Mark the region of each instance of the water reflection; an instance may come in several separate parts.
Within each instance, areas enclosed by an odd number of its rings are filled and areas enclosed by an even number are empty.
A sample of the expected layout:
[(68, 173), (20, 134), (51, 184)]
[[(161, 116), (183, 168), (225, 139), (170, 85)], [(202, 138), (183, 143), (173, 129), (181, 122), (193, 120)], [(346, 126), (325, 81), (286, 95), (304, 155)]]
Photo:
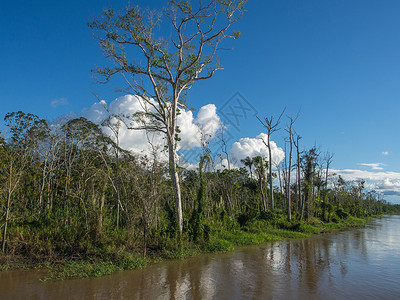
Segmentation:
[(327, 234), (307, 239), (286, 241), (254, 247), (246, 247), (228, 254), (204, 255), (186, 260), (170, 261), (150, 266), (142, 270), (122, 272), (106, 277), (83, 280), (56, 281), (40, 283), (37, 279), (39, 275), (35, 272), (0, 272), (0, 299), (244, 299), (286, 299), (290, 298), (303, 299), (383, 298), (390, 299), (400, 296), (400, 286), (398, 280), (400, 276), (400, 234), (398, 230), (400, 223), (400, 216), (392, 216), (370, 221), (365, 228), (345, 231), (335, 234)]

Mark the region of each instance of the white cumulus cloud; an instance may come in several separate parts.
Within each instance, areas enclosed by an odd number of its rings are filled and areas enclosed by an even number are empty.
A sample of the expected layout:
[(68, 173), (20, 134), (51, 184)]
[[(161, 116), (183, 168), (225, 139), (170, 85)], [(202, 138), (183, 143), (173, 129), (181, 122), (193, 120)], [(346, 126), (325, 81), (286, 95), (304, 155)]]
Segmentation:
[[(188, 110), (181, 110), (177, 118), (177, 124), (180, 129), (178, 146), (178, 150), (182, 150), (181, 156), (185, 156), (192, 154), (190, 149), (197, 149), (202, 146), (205, 142), (209, 142), (214, 139), (219, 135), (223, 126), (214, 104), (209, 104), (200, 108), (196, 114)], [(120, 123), (118, 134), (119, 141), (121, 148), (128, 150), (135, 154), (143, 155), (152, 153), (152, 146), (156, 147), (159, 154), (158, 159), (167, 160), (167, 153), (164, 151), (166, 142), (164, 133), (155, 132), (147, 132), (144, 130), (136, 130), (128, 129), (124, 123)], [(100, 124), (111, 115), (122, 115), (126, 116), (133, 115), (138, 112), (144, 111), (145, 105), (141, 97), (134, 95), (126, 95), (116, 99), (109, 104), (106, 110), (107, 104), (105, 101), (96, 102), (90, 107), (83, 110), (81, 114), (94, 123)], [(267, 141), (268, 136), (264, 133), (260, 133), (256, 138), (245, 137), (234, 143), (233, 143), (229, 154), (230, 162), (229, 167), (235, 168), (241, 165), (240, 160), (248, 156), (250, 157), (261, 156), (268, 159), (268, 150), (263, 141)], [(285, 157), (284, 151), (273, 141), (271, 141), (272, 155), (273, 165), (279, 164)], [(105, 133), (115, 140), (115, 133), (109, 128), (105, 126), (103, 130)], [(132, 127), (139, 126), (129, 118), (125, 118), (125, 122)], [(228, 167), (227, 161), (222, 161), (218, 163), (219, 167)], [(111, 117), (111, 124), (118, 124), (117, 118)], [(148, 109), (153, 109), (150, 104)], [(195, 166), (198, 162), (193, 162)]]
[[(188, 110), (181, 110), (177, 118), (177, 124), (180, 130), (179, 136), (181, 140), (178, 144), (178, 149), (190, 149), (196, 147), (200, 147), (202, 143), (202, 139), (213, 139), (221, 126), (221, 122), (219, 117), (216, 112), (216, 108), (214, 104), (209, 104), (200, 108), (196, 117), (193, 116), (193, 112)], [(133, 115), (138, 112), (142, 112), (147, 109), (154, 110), (151, 105), (146, 104), (140, 96), (132, 95), (125, 95), (114, 100), (108, 106), (108, 112), (105, 108), (107, 105), (105, 101), (101, 101), (93, 104), (90, 108), (87, 108), (82, 111), (82, 116), (95, 123), (100, 124), (111, 115), (122, 115), (126, 116)], [(147, 154), (151, 153), (152, 145), (157, 147), (160, 153), (164, 149), (165, 141), (165, 137), (163, 133), (155, 132), (147, 132), (144, 130), (136, 130), (128, 129), (122, 122), (119, 127), (119, 139), (121, 147), (136, 154)], [(115, 135), (110, 128), (103, 127), (104, 132), (115, 140)], [(131, 127), (138, 127), (137, 123), (128, 118), (124, 118), (125, 122)], [(111, 117), (111, 124), (117, 124), (117, 118)], [(166, 154), (162, 153), (160, 158), (166, 159)]]
[(210, 140), (214, 138), (222, 125), (221, 121), (219, 117), (216, 112), (216, 106), (213, 104), (209, 104), (200, 108), (200, 109), (195, 119), (192, 111), (181, 111), (177, 119), (177, 124), (181, 131), (180, 136), (181, 140), (179, 144), (179, 148), (183, 150), (187, 150), (196, 147), (201, 147), (202, 143)]
[(375, 189), (376, 191), (384, 193), (386, 195), (395, 195), (400, 196), (400, 172), (376, 172), (368, 171), (353, 169), (344, 169), (342, 170), (331, 170), (331, 173), (334, 173), (343, 177), (344, 180), (349, 181), (364, 180), (368, 182), (366, 186), (370, 189)]
[[(237, 142), (233, 143), (231, 150), (232, 157), (239, 161), (244, 158), (248, 156), (252, 158), (256, 156), (260, 156), (265, 157), (269, 159), (268, 149), (267, 148), (263, 141), (267, 142), (268, 135), (264, 133), (260, 133), (259, 135), (254, 138), (250, 138), (248, 137), (242, 138)], [(271, 144), (272, 160), (274, 166), (280, 163), (284, 159), (285, 155), (284, 151), (280, 148), (277, 145), (274, 141), (270, 141)]]

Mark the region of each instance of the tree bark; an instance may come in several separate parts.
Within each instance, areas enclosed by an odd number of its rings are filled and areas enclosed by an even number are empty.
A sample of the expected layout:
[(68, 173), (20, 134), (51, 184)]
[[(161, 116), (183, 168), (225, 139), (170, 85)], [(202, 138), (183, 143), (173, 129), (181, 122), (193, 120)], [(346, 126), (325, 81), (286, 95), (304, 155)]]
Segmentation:
[(271, 210), (273, 217), (274, 218), (275, 218), (274, 211), (274, 200), (273, 187), (272, 168), (272, 154), (270, 142), (270, 134), (269, 132), (267, 143), (268, 141), (268, 145), (269, 161), (269, 167), (270, 193), (270, 200)]
[(179, 229), (180, 234), (182, 234), (183, 228), (183, 219), (182, 208), (181, 195), (179, 178), (177, 170), (176, 161), (175, 139), (174, 135), (169, 134), (169, 144), (168, 146), (169, 150), (170, 172), (171, 179), (172, 181), (176, 208), (177, 218)]
[(303, 205), (302, 201), (301, 184), (301, 176), (300, 169), (301, 165), (300, 158), (299, 144), (300, 136), (296, 134), (296, 138), (297, 142), (295, 144), (297, 156), (297, 176), (298, 194), (298, 204), (297, 208), (301, 211), (301, 220), (303, 216)]
[(289, 160), (288, 164), (287, 189), (287, 216), (289, 222), (291, 219), (291, 194), (290, 187), (291, 173), (291, 169), (292, 151), (292, 136), (291, 127), (289, 132), (290, 138), (289, 136), (290, 141)]

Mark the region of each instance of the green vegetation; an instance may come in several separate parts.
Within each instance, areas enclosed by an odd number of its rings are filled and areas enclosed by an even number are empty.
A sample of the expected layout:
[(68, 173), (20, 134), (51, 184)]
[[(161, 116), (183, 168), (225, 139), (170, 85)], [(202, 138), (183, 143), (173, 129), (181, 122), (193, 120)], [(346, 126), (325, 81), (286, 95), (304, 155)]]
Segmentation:
[[(148, 165), (149, 157), (136, 157), (120, 148), (102, 133), (98, 126), (82, 118), (68, 121), (51, 131), (47, 122), (35, 116), (18, 112), (6, 116), (6, 124), (12, 135), (7, 141), (3, 139), (0, 148), (1, 168), (0, 179), (1, 187), (2, 247), (0, 269), (5, 270), (12, 266), (40, 265), (49, 268), (49, 278), (61, 278), (100, 276), (119, 270), (137, 268), (162, 259), (182, 258), (202, 252), (228, 251), (237, 246), (259, 244), (284, 238), (301, 238), (324, 231), (362, 225), (364, 221), (351, 215), (363, 218), (392, 211), (396, 208), (362, 190), (359, 185), (352, 185), (339, 178), (339, 182), (330, 189), (319, 189), (315, 185), (309, 196), (308, 208), (302, 218), (299, 208), (304, 206), (293, 201), (293, 218), (289, 221), (286, 216), (285, 194), (275, 190), (275, 217), (265, 206), (265, 201), (260, 189), (264, 189), (264, 196), (270, 192), (266, 185), (260, 185), (261, 172), (255, 180), (245, 169), (206, 171), (211, 159), (201, 158), (200, 172), (181, 170), (182, 190), (184, 197), (184, 230), (181, 236), (177, 225), (170, 179), (166, 175), (166, 166), (155, 158)], [(118, 170), (115, 156), (116, 148), (120, 152)], [(307, 182), (302, 179), (303, 190), (308, 188)], [(291, 190), (293, 197), (298, 189), (295, 185)]]
[(91, 277), (97, 277), (110, 274), (117, 271), (140, 268), (146, 264), (146, 260), (142, 258), (133, 258), (129, 257), (122, 261), (114, 261), (94, 260), (90, 261), (84, 260), (78, 260), (68, 261), (58, 265), (53, 265), (46, 267), (49, 271), (49, 276), (43, 279), (45, 280), (52, 279), (86, 278)]
[[(200, 159), (199, 172), (180, 168), (181, 190), (184, 199), (183, 214), (183, 231), (181, 235), (177, 221), (172, 185), (166, 164), (154, 157), (139, 157), (121, 149), (94, 124), (83, 118), (69, 120), (51, 129), (46, 121), (33, 115), (18, 112), (6, 115), (5, 122), (10, 137), (0, 140), (0, 185), (1, 197), (0, 208), (2, 249), (0, 259), (0, 269), (4, 270), (15, 265), (37, 265), (50, 267), (50, 278), (61, 278), (99, 276), (119, 270), (136, 268), (161, 259), (182, 258), (202, 252), (228, 251), (237, 246), (263, 243), (284, 238), (301, 238), (311, 234), (363, 224), (364, 219), (386, 213), (399, 212), (399, 206), (388, 204), (375, 193), (364, 190), (363, 182), (348, 183), (339, 177), (328, 187), (316, 162), (315, 148), (305, 152), (298, 163), (301, 167), (302, 179), (288, 188), (274, 189), (274, 215), (265, 198), (271, 192), (266, 184), (270, 179), (265, 173), (268, 168), (262, 167), (266, 162), (257, 157), (255, 162), (257, 177), (251, 177), (246, 168), (213, 170), (209, 156)], [(291, 219), (287, 218), (287, 190), (292, 194)]]
[[(228, 251), (237, 246), (263, 243), (284, 238), (302, 238), (312, 234), (363, 224), (365, 218), (400, 211), (400, 207), (387, 204), (377, 192), (364, 190), (364, 181), (346, 182), (340, 177), (328, 179), (328, 171), (332, 156), (322, 158), (316, 148), (300, 151), (299, 136), (293, 131), (296, 118), (290, 117), (289, 136), (289, 153), (281, 164), (272, 168), (272, 160), (265, 157), (247, 157), (242, 161), (246, 167), (232, 168), (223, 135), (221, 153), (211, 153), (206, 136), (202, 137), (203, 148), (198, 171), (186, 169), (176, 159), (179, 131), (176, 121), (179, 111), (187, 106), (182, 98), (197, 80), (209, 79), (220, 67), (217, 52), (219, 43), (227, 37), (238, 38), (240, 33), (227, 31), (243, 14), (246, 1), (213, 1), (196, 12), (187, 1), (170, 1), (171, 9), (160, 13), (172, 23), (175, 37), (171, 40), (154, 37), (153, 33), (160, 26), (158, 14), (137, 8), (130, 8), (122, 15), (110, 10), (105, 11), (103, 17), (90, 24), (105, 53), (113, 62), (112, 66), (95, 70), (107, 80), (119, 72), (127, 78), (135, 77), (130, 84), (131, 92), (139, 96), (150, 109), (131, 116), (111, 116), (103, 123), (114, 135), (106, 136), (100, 126), (82, 118), (60, 120), (51, 124), (35, 115), (19, 111), (6, 114), (4, 121), (4, 133), (0, 135), (0, 225), (1, 237), (0, 270), (5, 270), (12, 266), (43, 266), (49, 269), (49, 278), (61, 278), (99, 276), (119, 270), (137, 268), (162, 259), (182, 258), (202, 252)], [(153, 151), (145, 155), (134, 155), (119, 146), (119, 128), (134, 120), (143, 130), (163, 132), (167, 147), (152, 145)], [(269, 134), (277, 131), (281, 116), (274, 122), (272, 117), (263, 123)], [(139, 47), (144, 54), (143, 60), (127, 61), (137, 49), (125, 51), (125, 46)], [(220, 157), (228, 166), (216, 169), (214, 161)], [(265, 144), (271, 156), (269, 137)], [(170, 161), (163, 161), (159, 152), (163, 153)], [(221, 14), (225, 19), (225, 23), (216, 19)], [(297, 160), (292, 162), (292, 153), (296, 152)], [(295, 168), (296, 180), (290, 177)]]
[[(277, 218), (273, 223), (262, 219), (255, 220), (242, 228), (237, 221), (227, 220), (225, 225), (220, 222), (209, 226), (213, 229), (207, 240), (201, 239), (199, 243), (191, 242), (189, 237), (177, 243), (175, 239), (161, 238), (155, 243), (151, 243), (153, 251), (146, 257), (141, 256), (139, 249), (129, 249), (122, 241), (127, 237), (122, 234), (125, 230), (120, 230), (119, 237), (114, 233), (107, 244), (105, 239), (94, 244), (88, 241), (79, 245), (74, 256), (61, 256), (56, 249), (62, 247), (62, 243), (51, 247), (50, 238), (44, 240), (43, 235), (54, 236), (49, 228), (41, 236), (37, 236), (34, 231), (29, 231), (30, 226), (25, 226), (25, 232), (21, 227), (9, 226), (14, 229), (9, 234), (22, 236), (25, 234), (33, 238), (24, 240), (25, 249), (30, 249), (30, 254), (24, 258), (29, 260), (17, 260), (18, 264), (11, 264), (11, 267), (37, 267), (48, 270), (48, 276), (42, 280), (97, 277), (110, 274), (117, 271), (140, 268), (149, 263), (154, 263), (164, 259), (180, 259), (204, 252), (220, 252), (231, 251), (237, 246), (254, 245), (277, 241), (287, 238), (304, 238), (317, 233), (364, 225), (365, 220), (351, 217), (339, 223), (324, 223), (317, 219), (313, 220), (313, 224), (302, 221), (288, 222), (284, 214), (278, 214)], [(8, 270), (7, 257), (3, 257), (3, 263), (0, 270)], [(21, 243), (21, 240), (16, 239), (15, 243)], [(42, 232), (38, 229), (37, 233)]]

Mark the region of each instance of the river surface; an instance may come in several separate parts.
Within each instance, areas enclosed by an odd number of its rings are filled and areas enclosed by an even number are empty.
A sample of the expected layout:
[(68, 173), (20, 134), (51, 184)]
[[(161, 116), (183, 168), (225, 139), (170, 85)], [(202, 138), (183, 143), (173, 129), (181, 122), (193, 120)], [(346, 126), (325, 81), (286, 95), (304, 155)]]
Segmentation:
[(168, 261), (153, 265), (141, 270), (125, 271), (98, 278), (75, 280), (40, 282), (39, 278), (45, 276), (37, 271), (12, 271), (0, 272), (0, 299), (148, 299), (307, 299), (400, 299), (400, 216), (394, 215), (368, 221), (365, 228), (347, 230), (331, 234), (325, 234), (301, 240), (287, 240), (264, 245), (240, 248), (230, 253), (203, 255), (184, 260)]

